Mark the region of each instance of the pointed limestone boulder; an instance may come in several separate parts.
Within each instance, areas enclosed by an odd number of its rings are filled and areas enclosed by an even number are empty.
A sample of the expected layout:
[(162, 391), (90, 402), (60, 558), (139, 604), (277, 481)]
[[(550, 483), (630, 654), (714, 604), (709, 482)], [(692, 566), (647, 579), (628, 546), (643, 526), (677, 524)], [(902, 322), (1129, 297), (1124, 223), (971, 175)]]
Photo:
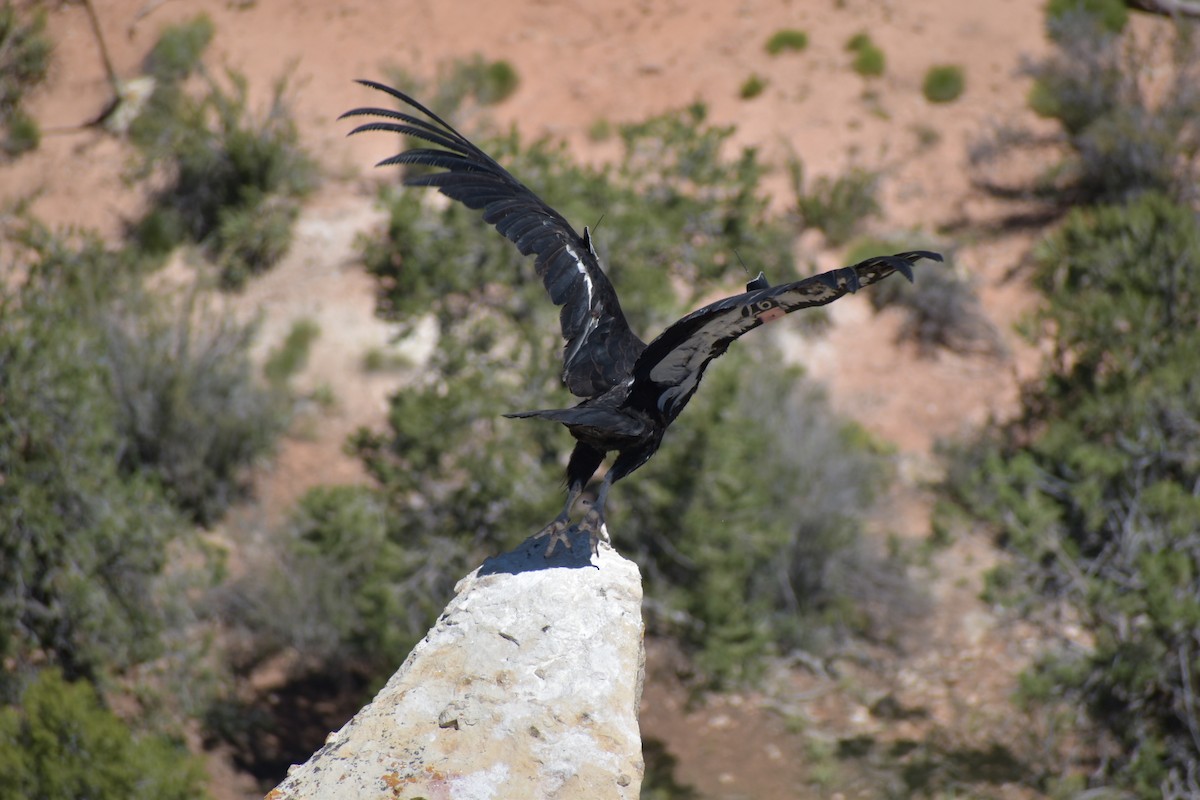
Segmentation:
[(639, 796), (643, 767), (637, 717), (644, 667), (641, 577), (636, 566), (604, 543), (593, 557), (587, 535), (574, 533), (570, 550), (559, 546), (551, 559), (544, 558), (545, 540), (533, 541), (488, 561), (457, 584), (455, 596), (437, 622), (379, 694), (304, 764), (296, 766), (266, 800), (349, 800), (365, 798), (449, 800), (526, 799), (633, 800)]

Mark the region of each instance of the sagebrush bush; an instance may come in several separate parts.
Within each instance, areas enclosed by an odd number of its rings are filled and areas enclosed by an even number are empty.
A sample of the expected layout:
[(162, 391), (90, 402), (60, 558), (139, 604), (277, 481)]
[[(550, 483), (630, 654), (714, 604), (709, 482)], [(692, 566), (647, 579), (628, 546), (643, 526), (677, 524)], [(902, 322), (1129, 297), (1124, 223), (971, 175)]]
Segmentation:
[(316, 322), (308, 318), (301, 318), (293, 322), (283, 342), (270, 353), (263, 367), (264, 374), (271, 386), (284, 387), (290, 378), (306, 366), (313, 342), (320, 336), (321, 328)]
[(669, 433), (657, 457), (624, 484), (610, 502), (620, 522), (614, 533), (640, 562), (650, 595), (678, 616), (664, 614), (651, 620), (656, 629), (676, 635), (695, 653), (700, 670), (721, 682), (753, 681), (763, 667), (763, 653), (786, 654), (795, 648), (820, 651), (844, 635), (872, 633), (875, 619), (863, 611), (872, 602), (895, 609), (899, 619), (910, 600), (897, 573), (866, 550), (860, 537), (863, 521), (888, 478), (885, 462), (864, 443), (855, 427), (836, 416), (822, 391), (795, 369), (779, 368), (781, 357), (768, 337), (738, 342), (735, 352), (709, 367), (703, 387)]
[[(1196, 198), (1198, 142), (1200, 138), (1200, 48), (1191, 24), (1183, 22), (1170, 34), (1139, 42), (1129, 34), (1116, 35), (1091, 13), (1071, 13), (1049, 20), (1054, 48), (1049, 55), (1025, 67), (1033, 82), (1028, 101), (1037, 114), (1059, 121), (1068, 154), (1025, 193), (1045, 198), (1065, 209), (1078, 204), (1123, 202), (1143, 193), (1163, 193), (1185, 202)], [(999, 138), (993, 146), (979, 148), (972, 160), (981, 165), (1018, 151), (1037, 138), (1018, 131)], [(1011, 194), (1016, 187), (1003, 187)]]
[(297, 672), (355, 669), (380, 678), (391, 674), (426, 631), (460, 577), (464, 566), (463, 545), (437, 536), (404, 537), (409, 531), (391, 522), (392, 510), (381, 492), (362, 486), (321, 486), (302, 496), (287, 524), (248, 555), (253, 566), (247, 577), (221, 589), (215, 606), (227, 628), (236, 634), (232, 653), (239, 668), (246, 671), (264, 659), (285, 650), (298, 655)]
[(104, 315), (104, 343), (112, 394), (119, 405), (118, 430), (124, 441), (118, 461), (127, 472), (153, 478), (163, 486), (173, 503), (199, 523), (208, 525), (220, 518), (232, 502), (247, 495), (249, 468), (269, 451), (287, 423), (285, 399), (259, 382), (248, 353), (256, 330), (210, 309), (193, 295), (167, 300), (132, 291)]

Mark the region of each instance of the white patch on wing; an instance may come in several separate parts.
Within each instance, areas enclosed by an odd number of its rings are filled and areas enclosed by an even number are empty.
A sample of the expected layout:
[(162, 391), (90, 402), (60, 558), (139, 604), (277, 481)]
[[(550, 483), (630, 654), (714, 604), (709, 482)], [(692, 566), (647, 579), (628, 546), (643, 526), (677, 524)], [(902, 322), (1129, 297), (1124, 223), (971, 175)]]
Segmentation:
[(593, 282), (582, 259), (570, 245), (566, 245), (565, 249), (574, 261), (576, 269), (582, 277), (586, 287), (587, 293), (588, 318), (584, 330), (579, 333), (570, 349), (564, 358), (564, 374), (570, 366), (581, 348), (598, 324), (599, 316), (593, 308)]
[(575, 262), (576, 269), (583, 278), (587, 289), (588, 305), (589, 310), (591, 310), (593, 297), (593, 283), (587, 271), (583, 261), (580, 257), (569, 244), (565, 248)]
[(718, 341), (737, 335), (746, 327), (741, 318), (741, 307), (735, 307), (711, 320), (655, 365), (650, 372), (650, 378), (655, 384), (670, 387), (663, 391), (658, 400), (659, 410), (665, 412), (682, 400), (686, 400), (696, 390), (704, 364), (713, 357), (714, 347)]

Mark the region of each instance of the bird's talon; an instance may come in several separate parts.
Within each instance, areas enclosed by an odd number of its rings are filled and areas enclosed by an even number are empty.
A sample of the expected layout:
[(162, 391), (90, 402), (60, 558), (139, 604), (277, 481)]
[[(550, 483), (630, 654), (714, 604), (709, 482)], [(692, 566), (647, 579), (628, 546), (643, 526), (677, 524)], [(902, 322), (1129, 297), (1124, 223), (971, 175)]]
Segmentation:
[(549, 558), (553, 553), (559, 543), (564, 543), (568, 550), (572, 549), (567, 530), (567, 521), (559, 519), (547, 526), (541, 531), (534, 535), (534, 539), (549, 538), (549, 543), (544, 553), (544, 558)]
[(610, 541), (604, 521), (602, 516), (594, 511), (589, 511), (579, 525), (579, 530), (588, 532), (592, 554), (598, 557), (598, 548), (601, 540), (608, 542)]

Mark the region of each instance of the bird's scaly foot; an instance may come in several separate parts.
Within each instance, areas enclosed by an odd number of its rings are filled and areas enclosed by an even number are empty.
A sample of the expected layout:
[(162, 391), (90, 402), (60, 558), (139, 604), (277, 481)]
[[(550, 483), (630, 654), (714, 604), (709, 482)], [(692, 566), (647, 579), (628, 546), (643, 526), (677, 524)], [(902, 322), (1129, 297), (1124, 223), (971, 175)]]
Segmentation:
[(560, 542), (564, 544), (569, 551), (572, 547), (567, 532), (569, 525), (569, 518), (564, 515), (558, 517), (534, 536), (535, 540), (548, 537), (550, 541), (544, 553), (545, 559), (550, 557)]
[(603, 540), (607, 543), (611, 543), (604, 520), (603, 515), (593, 508), (584, 517), (579, 526), (579, 530), (589, 532), (592, 555), (598, 555), (599, 542)]

